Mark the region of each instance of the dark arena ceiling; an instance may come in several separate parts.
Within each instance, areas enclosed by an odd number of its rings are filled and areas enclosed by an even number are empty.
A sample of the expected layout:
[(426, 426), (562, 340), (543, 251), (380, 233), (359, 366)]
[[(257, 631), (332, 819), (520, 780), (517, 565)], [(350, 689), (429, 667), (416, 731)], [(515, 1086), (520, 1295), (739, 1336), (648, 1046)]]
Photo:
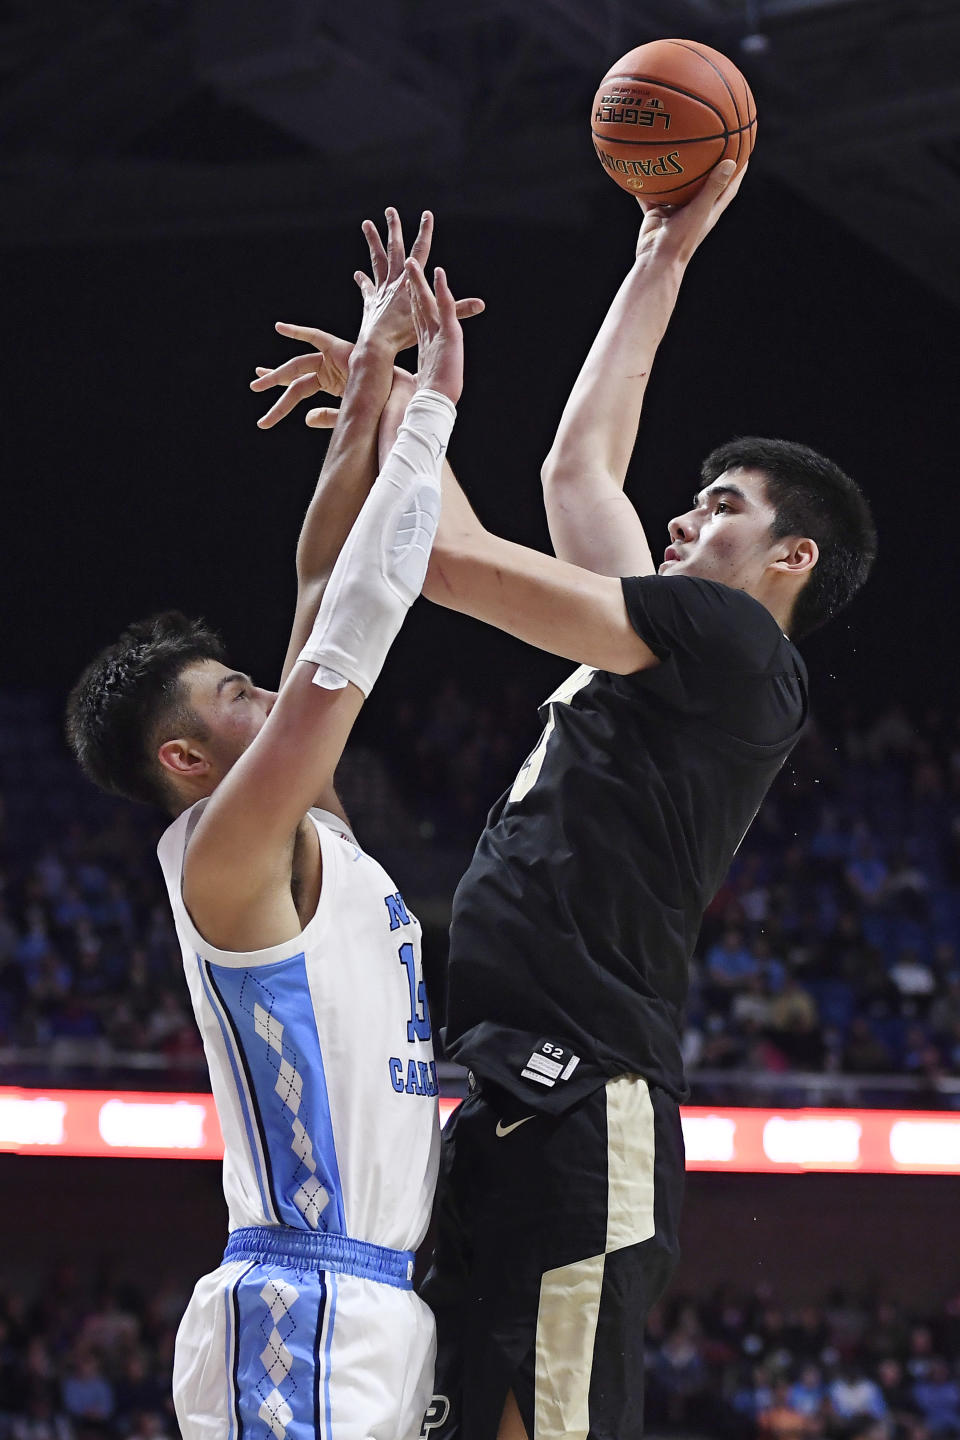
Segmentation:
[(13, 246), (352, 224), (366, 196), (387, 186), (424, 192), (438, 212), (461, 217), (587, 224), (602, 176), (588, 141), (588, 112), (595, 85), (613, 59), (639, 43), (662, 36), (692, 37), (723, 49), (743, 68), (757, 96), (760, 120), (755, 163), (954, 303), (960, 303), (960, 8), (958, 0), (519, 0), (128, 0), (8, 0), (0, 20), (0, 244)]

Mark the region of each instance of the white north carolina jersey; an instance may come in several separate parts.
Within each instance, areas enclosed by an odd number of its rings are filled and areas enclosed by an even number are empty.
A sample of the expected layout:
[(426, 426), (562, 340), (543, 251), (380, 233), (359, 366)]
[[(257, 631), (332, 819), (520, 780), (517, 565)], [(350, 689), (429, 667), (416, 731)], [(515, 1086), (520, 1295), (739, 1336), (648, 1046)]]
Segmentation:
[(415, 1250), (424, 1236), (429, 1218), (439, 1158), (438, 1087), (422, 971), (420, 927), (382, 867), (358, 847), (340, 818), (315, 809), (308, 818), (317, 828), (322, 858), (322, 889), (316, 913), (296, 940), (251, 953), (224, 952), (207, 943), (192, 924), (181, 895), (185, 846), (206, 802), (200, 801), (168, 827), (158, 848), (180, 942), (193, 1007), (200, 1029), (225, 1145), (223, 1180), (231, 1230), (244, 1226), (279, 1225), (348, 1236), (397, 1250)]

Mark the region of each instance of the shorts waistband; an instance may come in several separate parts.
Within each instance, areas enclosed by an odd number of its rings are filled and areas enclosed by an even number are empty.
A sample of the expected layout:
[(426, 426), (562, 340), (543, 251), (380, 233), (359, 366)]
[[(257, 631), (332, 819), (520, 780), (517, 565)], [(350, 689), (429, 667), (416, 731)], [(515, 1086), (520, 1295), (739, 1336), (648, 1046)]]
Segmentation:
[(404, 1289), (412, 1289), (415, 1252), (394, 1250), (347, 1236), (297, 1230), (286, 1227), (241, 1227), (231, 1232), (223, 1257), (224, 1263), (236, 1261), (284, 1262), (297, 1268), (348, 1274)]

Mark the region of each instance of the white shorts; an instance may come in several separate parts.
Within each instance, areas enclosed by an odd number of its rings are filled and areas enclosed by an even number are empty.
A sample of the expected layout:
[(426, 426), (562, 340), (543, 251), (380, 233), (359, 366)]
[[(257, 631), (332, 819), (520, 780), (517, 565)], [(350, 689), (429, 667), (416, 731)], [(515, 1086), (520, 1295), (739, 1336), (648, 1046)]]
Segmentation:
[(305, 1268), (270, 1257), (266, 1262), (234, 1259), (198, 1282), (179, 1328), (174, 1357), (173, 1388), (176, 1414), (184, 1440), (332, 1440), (416, 1440), (432, 1394), (436, 1331), (431, 1311), (412, 1290), (347, 1273)]

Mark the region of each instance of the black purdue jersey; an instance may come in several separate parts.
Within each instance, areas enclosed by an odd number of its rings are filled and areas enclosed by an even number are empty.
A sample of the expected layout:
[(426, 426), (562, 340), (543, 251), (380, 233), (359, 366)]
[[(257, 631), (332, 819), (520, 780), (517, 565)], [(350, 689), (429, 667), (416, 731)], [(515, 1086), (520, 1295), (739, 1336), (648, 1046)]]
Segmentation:
[(630, 622), (662, 663), (625, 677), (580, 667), (541, 708), (546, 728), (510, 790), (495, 806), (454, 898), (445, 1039), (447, 1053), (531, 1108), (558, 1112), (613, 1074), (638, 1073), (682, 1100), (685, 1094), (680, 1042), (688, 967), (703, 915), (774, 777), (798, 738), (806, 713), (806, 672), (802, 659), (765, 607), (745, 593), (702, 578), (653, 576), (622, 580)]

